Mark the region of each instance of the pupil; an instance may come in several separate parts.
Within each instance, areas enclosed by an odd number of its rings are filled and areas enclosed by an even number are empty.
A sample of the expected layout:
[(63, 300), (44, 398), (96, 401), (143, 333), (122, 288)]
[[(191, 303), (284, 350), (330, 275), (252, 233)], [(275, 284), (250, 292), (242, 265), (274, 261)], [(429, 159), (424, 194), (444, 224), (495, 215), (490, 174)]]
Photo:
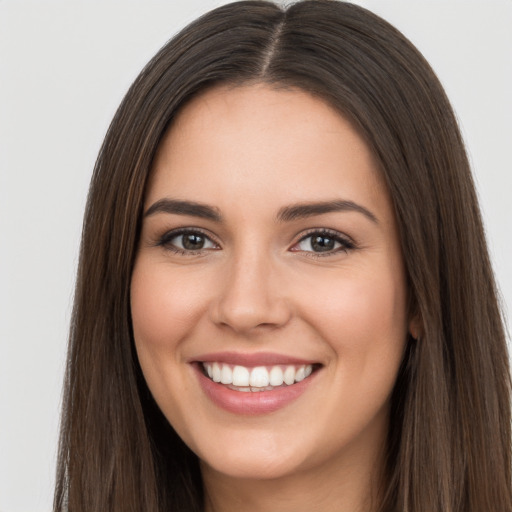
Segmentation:
[(204, 245), (204, 237), (196, 234), (190, 234), (186, 235), (183, 235), (182, 243), (184, 248), (190, 250), (196, 250), (201, 249)]
[(316, 236), (312, 238), (311, 244), (314, 250), (318, 252), (323, 252), (328, 251), (334, 249), (335, 240), (325, 236)]

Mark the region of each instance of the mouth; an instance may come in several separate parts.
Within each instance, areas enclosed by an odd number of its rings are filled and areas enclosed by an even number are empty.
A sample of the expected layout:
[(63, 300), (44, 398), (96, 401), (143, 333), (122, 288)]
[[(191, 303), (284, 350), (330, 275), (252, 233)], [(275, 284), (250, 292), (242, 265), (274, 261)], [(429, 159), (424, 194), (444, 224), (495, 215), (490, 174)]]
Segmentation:
[(215, 405), (231, 413), (239, 415), (259, 415), (274, 412), (285, 407), (294, 402), (309, 389), (316, 387), (317, 377), (324, 364), (272, 354), (242, 354), (225, 352), (207, 355), (198, 358), (191, 362), (199, 381), (200, 386), (208, 399)]
[(260, 366), (250, 367), (239, 365), (235, 365), (222, 362), (201, 362), (200, 367), (204, 376), (209, 378), (212, 382), (221, 384), (234, 391), (245, 392), (254, 392), (271, 391), (285, 387), (292, 386), (308, 378), (315, 371), (319, 368), (320, 364), (307, 364), (297, 365), (293, 364), (285, 365)]

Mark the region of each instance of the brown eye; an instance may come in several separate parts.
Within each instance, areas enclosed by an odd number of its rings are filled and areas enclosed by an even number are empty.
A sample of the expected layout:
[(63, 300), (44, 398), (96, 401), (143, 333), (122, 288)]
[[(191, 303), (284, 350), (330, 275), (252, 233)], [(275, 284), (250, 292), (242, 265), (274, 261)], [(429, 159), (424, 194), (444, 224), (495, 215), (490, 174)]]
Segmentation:
[(198, 250), (203, 248), (205, 244), (205, 237), (197, 234), (192, 233), (190, 234), (180, 235), (182, 239), (182, 245), (184, 249), (191, 250)]
[(336, 241), (332, 237), (317, 235), (319, 236), (312, 236), (310, 242), (311, 248), (316, 252), (322, 252), (334, 250)]
[(212, 241), (209, 237), (199, 231), (189, 230), (167, 232), (160, 240), (158, 244), (170, 250), (183, 253), (193, 253), (199, 251), (213, 249), (218, 249), (218, 245)]
[(341, 251), (347, 251), (355, 247), (353, 243), (342, 235), (335, 232), (323, 231), (316, 231), (318, 232), (313, 232), (301, 239), (292, 249), (294, 251), (299, 251), (313, 253), (324, 253), (328, 254), (331, 253), (335, 254)]

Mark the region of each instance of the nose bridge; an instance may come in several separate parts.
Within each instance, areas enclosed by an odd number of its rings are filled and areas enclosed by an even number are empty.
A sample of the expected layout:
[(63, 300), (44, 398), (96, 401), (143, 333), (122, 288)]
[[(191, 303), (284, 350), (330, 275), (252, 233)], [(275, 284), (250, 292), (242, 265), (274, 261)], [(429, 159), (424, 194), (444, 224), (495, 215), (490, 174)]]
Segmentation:
[(284, 325), (289, 318), (290, 313), (283, 295), (283, 290), (278, 283), (278, 270), (275, 262), (267, 250), (262, 250), (261, 245), (257, 247), (250, 244), (234, 252), (226, 270), (226, 277), (219, 295), (215, 310), (215, 322), (227, 326), (237, 332), (247, 332), (257, 327), (276, 327)]

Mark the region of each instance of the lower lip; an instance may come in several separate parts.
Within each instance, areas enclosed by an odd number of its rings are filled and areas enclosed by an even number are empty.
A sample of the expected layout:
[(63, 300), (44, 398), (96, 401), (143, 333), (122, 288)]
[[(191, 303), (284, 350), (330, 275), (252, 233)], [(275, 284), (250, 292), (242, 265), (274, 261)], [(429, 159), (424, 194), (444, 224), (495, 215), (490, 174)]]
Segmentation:
[(244, 392), (232, 390), (224, 385), (220, 384), (214, 382), (203, 374), (200, 364), (194, 364), (195, 369), (202, 389), (212, 402), (221, 408), (232, 413), (243, 415), (254, 415), (271, 413), (285, 407), (303, 394), (313, 381), (318, 371), (313, 372), (310, 376), (300, 382), (287, 386), (280, 387), (270, 391)]

